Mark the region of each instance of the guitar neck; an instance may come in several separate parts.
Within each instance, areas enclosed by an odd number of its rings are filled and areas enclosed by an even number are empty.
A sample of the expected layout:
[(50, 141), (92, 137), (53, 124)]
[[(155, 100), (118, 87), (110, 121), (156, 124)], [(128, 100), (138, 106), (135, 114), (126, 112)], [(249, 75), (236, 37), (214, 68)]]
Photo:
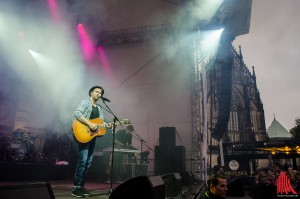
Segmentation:
[[(114, 123), (115, 122), (109, 122), (111, 123), (107, 123), (100, 125), (105, 128), (110, 128)], [(125, 120), (125, 122), (123, 121), (119, 122), (116, 122), (115, 125), (117, 125), (127, 123)]]
[(104, 124), (103, 125), (102, 123), (101, 128), (107, 128), (111, 127), (112, 124), (110, 123), (106, 123)]

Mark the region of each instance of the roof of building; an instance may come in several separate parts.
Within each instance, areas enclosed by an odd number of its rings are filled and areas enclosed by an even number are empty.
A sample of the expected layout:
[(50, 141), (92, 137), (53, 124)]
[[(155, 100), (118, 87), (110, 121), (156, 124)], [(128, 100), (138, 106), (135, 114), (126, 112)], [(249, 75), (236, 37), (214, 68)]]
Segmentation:
[(276, 119), (274, 115), (274, 118), (270, 126), (267, 130), (267, 135), (268, 133), (269, 138), (291, 138), (292, 136)]

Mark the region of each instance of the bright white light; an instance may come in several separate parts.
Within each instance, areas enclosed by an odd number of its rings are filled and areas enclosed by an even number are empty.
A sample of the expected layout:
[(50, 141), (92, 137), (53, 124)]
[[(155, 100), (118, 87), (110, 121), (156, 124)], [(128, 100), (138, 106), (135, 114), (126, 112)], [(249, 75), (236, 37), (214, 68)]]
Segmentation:
[(29, 52), (33, 58), (37, 58), (41, 56), (40, 54), (32, 50), (29, 50)]
[(202, 47), (204, 51), (212, 51), (217, 50), (219, 43), (221, 35), (223, 31), (223, 28), (219, 30), (205, 31), (200, 33), (204, 34), (203, 35), (202, 42), (201, 40)]
[(29, 50), (29, 52), (34, 60), (41, 71), (43, 73), (50, 72), (48, 71), (54, 68), (52, 66), (51, 68), (51, 63), (50, 59), (39, 53), (35, 51), (31, 50)]

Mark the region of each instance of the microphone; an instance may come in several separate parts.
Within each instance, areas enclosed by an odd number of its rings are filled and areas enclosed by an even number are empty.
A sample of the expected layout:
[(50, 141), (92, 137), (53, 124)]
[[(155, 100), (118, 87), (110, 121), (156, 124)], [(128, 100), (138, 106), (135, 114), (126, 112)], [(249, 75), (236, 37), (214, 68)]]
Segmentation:
[(110, 100), (106, 98), (101, 96), (101, 98), (103, 101), (112, 102)]

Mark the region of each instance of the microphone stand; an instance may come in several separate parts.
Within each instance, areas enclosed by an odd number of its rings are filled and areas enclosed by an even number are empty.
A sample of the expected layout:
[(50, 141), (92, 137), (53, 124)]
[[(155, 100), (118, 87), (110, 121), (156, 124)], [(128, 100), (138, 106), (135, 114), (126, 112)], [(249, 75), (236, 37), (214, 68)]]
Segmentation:
[[(144, 145), (150, 150), (153, 152), (154, 152), (152, 148), (147, 145), (145, 140), (142, 138), (134, 131), (133, 133), (134, 137), (134, 138), (138, 139), (141, 143), (141, 155), (143, 152), (143, 145)], [(142, 160), (142, 156), (140, 156), (141, 160), (140, 158), (140, 163), (141, 165), (143, 161)]]
[(145, 143), (145, 139), (144, 141), (137, 133), (134, 133), (138, 138), (139, 139), (141, 143), (141, 147), (139, 148), (141, 148), (141, 152), (143, 152), (143, 143)]
[(145, 147), (147, 148), (153, 152), (155, 151), (145, 143), (147, 142), (139, 136), (136, 132), (133, 132), (133, 135), (135, 135), (134, 138), (138, 139), (141, 143), (141, 153), (143, 151), (142, 148), (143, 150), (143, 145), (147, 146)]
[(115, 132), (116, 122), (121, 123), (119, 119), (117, 117), (111, 110), (105, 102), (106, 101), (108, 101), (101, 98), (103, 102), (103, 103), (106, 107), (106, 109), (102, 107), (104, 109), (108, 112), (113, 115), (114, 119), (113, 118), (112, 134), (113, 134), (112, 141), (113, 141), (112, 143), (112, 147), (111, 162), (111, 166), (110, 183), (110, 187), (108, 193), (104, 193), (92, 195), (92, 196), (101, 195), (106, 195), (110, 196), (113, 190), (112, 186), (113, 180), (114, 157), (115, 141)]
[(114, 157), (115, 141), (115, 132), (116, 122), (121, 123), (119, 119), (117, 117), (111, 110), (105, 102), (106, 101), (102, 98), (103, 103), (106, 107), (108, 110), (108, 112), (112, 114), (114, 118), (113, 121), (113, 125), (112, 130), (113, 128), (112, 135), (113, 133), (112, 144), (112, 149), (111, 166), (110, 183), (110, 187), (108, 195), (110, 195), (111, 194), (113, 190), (112, 186), (113, 180), (113, 175), (114, 161)]
[(114, 168), (113, 170), (114, 166), (114, 157), (115, 141), (115, 125), (117, 120), (120, 121), (117, 119), (118, 118), (114, 116), (113, 125), (113, 130), (112, 134), (113, 132), (112, 145), (112, 150), (111, 154), (112, 152), (111, 156), (112, 154), (111, 161), (111, 169), (110, 180), (110, 184), (109, 195), (111, 194), (113, 190), (112, 186), (113, 180), (113, 174), (114, 174), (113, 172)]

